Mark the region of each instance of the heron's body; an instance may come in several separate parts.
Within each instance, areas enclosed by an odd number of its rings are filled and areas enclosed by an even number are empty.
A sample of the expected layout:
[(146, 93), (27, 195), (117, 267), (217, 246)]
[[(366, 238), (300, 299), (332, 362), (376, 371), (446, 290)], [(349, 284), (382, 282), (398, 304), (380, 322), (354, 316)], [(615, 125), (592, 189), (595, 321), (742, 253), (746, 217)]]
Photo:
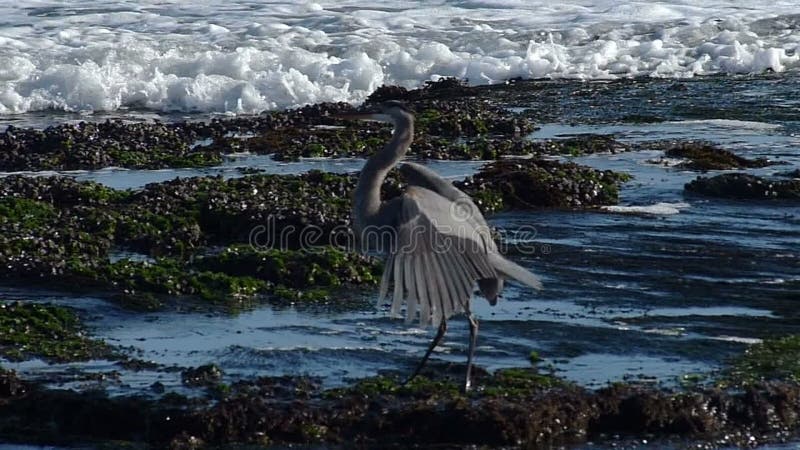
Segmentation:
[(542, 286), (536, 276), (500, 255), (483, 216), (469, 197), (433, 171), (413, 163), (403, 163), (399, 168), (409, 188), (400, 196), (383, 203), (380, 198), (380, 188), (389, 171), (402, 159), (413, 141), (413, 115), (398, 102), (387, 102), (382, 107), (382, 114), (371, 114), (363, 117), (389, 121), (396, 125), (392, 137), (385, 147), (368, 160), (360, 175), (354, 196), (353, 225), (357, 240), (386, 255), (387, 259), (381, 283), (379, 302), (387, 296), (390, 283), (394, 285), (392, 297), (392, 315), (400, 315), (403, 304), (407, 322), (418, 318), (421, 325), (438, 324), (440, 330), (413, 376), (417, 374), (446, 330), (446, 320), (456, 313), (466, 313), (470, 323), (471, 337), (465, 388), (469, 389), (471, 363), (477, 332), (477, 321), (471, 316), (470, 303), (475, 283), (492, 305), (502, 290), (504, 279), (511, 278), (538, 289)]

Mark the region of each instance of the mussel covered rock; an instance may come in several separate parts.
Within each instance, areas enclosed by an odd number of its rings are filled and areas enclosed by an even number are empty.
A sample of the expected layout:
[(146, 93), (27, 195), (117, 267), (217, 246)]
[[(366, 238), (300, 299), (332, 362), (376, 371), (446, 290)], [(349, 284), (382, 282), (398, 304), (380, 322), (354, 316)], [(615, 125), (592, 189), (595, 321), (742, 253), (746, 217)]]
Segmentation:
[[(0, 302), (0, 355), (11, 360), (22, 360), (32, 358), (40, 358), (50, 361), (73, 361), (112, 356), (112, 348), (102, 341), (90, 338), (85, 335), (83, 326), (74, 312), (66, 308), (53, 305), (15, 302)], [(21, 387), (6, 376), (6, 396), (1, 392), (4, 388), (0, 387), (0, 398), (15, 394)]]
[(678, 158), (687, 160), (677, 165), (681, 168), (701, 171), (714, 170), (721, 170), (765, 167), (775, 163), (764, 158), (750, 159), (739, 156), (730, 151), (713, 144), (701, 141), (668, 141), (650, 145), (650, 147), (664, 148), (664, 155), (669, 158)]
[(486, 212), (492, 212), (503, 209), (522, 209), (544, 207), (576, 208), (615, 204), (618, 200), (618, 188), (621, 183), (630, 180), (630, 175), (609, 171), (602, 171), (573, 163), (539, 159), (509, 159), (488, 164), (477, 175), (457, 184), (462, 189), (473, 197), (480, 208)]
[(713, 197), (737, 199), (766, 200), (800, 200), (800, 180), (792, 179), (770, 179), (743, 173), (728, 173), (710, 177), (699, 177), (684, 186), (687, 191)]
[[(35, 436), (41, 442), (131, 441), (157, 447), (188, 448), (192, 446), (335, 445), (346, 441), (374, 447), (394, 446), (398, 441), (417, 446), (492, 446), (537, 448), (591, 442), (600, 442), (645, 436), (654, 443), (679, 435), (682, 441), (695, 438), (715, 445), (746, 446), (781, 440), (797, 431), (800, 421), (800, 387), (794, 383), (761, 384), (740, 390), (709, 388), (678, 392), (620, 383), (594, 391), (563, 382), (545, 387), (537, 383), (541, 375), (499, 372), (484, 376), (471, 394), (461, 394), (452, 379), (423, 376), (404, 386), (392, 377), (367, 378), (344, 388), (323, 391), (316, 380), (300, 377), (267, 377), (226, 385), (218, 402), (173, 395), (156, 400), (141, 396), (121, 397), (34, 388), (27, 394), (0, 402), (0, 434), (5, 440), (20, 441)], [(183, 372), (186, 380), (199, 380), (202, 389), (218, 379), (212, 365)]]

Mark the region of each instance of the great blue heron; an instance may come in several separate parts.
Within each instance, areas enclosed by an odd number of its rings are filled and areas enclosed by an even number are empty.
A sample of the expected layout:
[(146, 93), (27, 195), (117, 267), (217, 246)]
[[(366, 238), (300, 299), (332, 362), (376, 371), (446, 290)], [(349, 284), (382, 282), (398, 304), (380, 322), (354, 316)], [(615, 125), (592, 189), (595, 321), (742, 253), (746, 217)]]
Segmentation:
[(419, 316), (420, 325), (439, 324), (438, 332), (408, 382), (418, 374), (445, 333), (448, 318), (457, 313), (465, 313), (471, 330), (464, 390), (470, 389), (471, 369), (479, 324), (470, 311), (470, 301), (476, 282), (481, 292), (493, 306), (503, 287), (503, 280), (509, 278), (541, 290), (540, 280), (527, 270), (500, 255), (484, 218), (469, 196), (426, 167), (408, 162), (401, 165), (400, 172), (408, 186), (403, 195), (387, 201), (381, 201), (380, 193), (382, 184), (388, 173), (404, 156), (412, 143), (414, 131), (414, 115), (399, 101), (387, 101), (371, 112), (341, 115), (340, 118), (372, 120), (393, 123), (394, 129), (391, 139), (384, 148), (369, 158), (361, 172), (354, 195), (353, 226), (356, 238), (370, 250), (385, 254), (387, 258), (380, 286), (379, 303), (387, 296), (389, 284), (393, 280), (392, 315), (399, 315), (403, 304), (406, 304), (406, 320), (410, 321)]

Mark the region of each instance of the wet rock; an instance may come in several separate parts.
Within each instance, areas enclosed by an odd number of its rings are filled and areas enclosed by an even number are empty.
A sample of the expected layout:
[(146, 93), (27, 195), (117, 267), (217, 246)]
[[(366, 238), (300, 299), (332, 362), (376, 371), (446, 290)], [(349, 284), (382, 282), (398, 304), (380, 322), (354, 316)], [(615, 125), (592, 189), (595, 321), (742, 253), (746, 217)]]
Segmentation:
[(596, 153), (615, 153), (628, 150), (628, 146), (617, 141), (612, 136), (596, 135), (587, 135), (571, 138), (535, 141), (523, 138), (506, 138), (482, 137), (475, 139), (466, 139), (456, 140), (444, 138), (417, 139), (414, 144), (412, 153), (428, 159), (451, 160), (494, 160), (510, 156), (531, 156), (560, 155), (577, 156)]
[(238, 167), (236, 171), (242, 174), (247, 175), (257, 174), (265, 172), (265, 169), (256, 168), (252, 167)]
[(367, 99), (370, 103), (378, 103), (390, 100), (410, 100), (410, 92), (415, 92), (415, 90), (410, 91), (404, 87), (391, 85), (382, 85), (373, 92)]
[(800, 382), (800, 335), (789, 335), (781, 337), (766, 339), (762, 342), (752, 345), (742, 354), (733, 359), (723, 372), (720, 382), (722, 385), (745, 386), (750, 386), (769, 381), (781, 381)]
[(451, 138), (462, 137), (473, 137), (485, 135), (520, 136), (529, 133), (535, 129), (534, 125), (527, 119), (485, 101), (455, 100), (424, 100), (414, 104), (413, 108), (415, 112), (415, 132), (421, 135), (439, 136)]
[[(269, 294), (286, 299), (324, 299), (330, 295), (325, 289), (347, 284), (373, 281), (372, 266), (361, 259), (323, 249), (331, 244), (346, 245), (349, 229), (350, 193), (355, 185), (355, 177), (313, 172), (297, 176), (266, 175), (226, 181), (219, 177), (182, 179), (150, 185), (135, 193), (103, 188), (93, 183), (82, 183), (63, 177), (38, 178), (10, 177), (0, 179), (0, 191), (6, 195), (0, 199), (0, 262), (4, 268), (0, 276), (15, 280), (35, 277), (56, 285), (98, 288), (121, 294), (120, 302), (143, 309), (157, 308), (161, 301), (152, 295), (190, 295), (213, 301), (236, 301), (251, 299), (260, 294)], [(287, 263), (280, 278), (272, 279), (230, 275), (218, 263), (215, 272), (185, 265), (209, 244), (224, 244), (229, 242), (250, 242), (253, 246), (274, 249), (269, 261)], [(108, 255), (112, 246), (163, 258), (155, 262), (123, 260), (111, 263)], [(312, 256), (289, 251), (302, 245), (324, 248)], [(395, 178), (387, 182), (387, 192), (397, 194), (399, 183)], [(281, 236), (282, 240), (269, 243), (255, 239), (262, 236)], [(335, 242), (339, 233), (343, 234), (341, 242)]]
[(10, 398), (22, 395), (26, 392), (26, 383), (19, 379), (15, 371), (4, 369), (0, 366), (0, 402)]
[[(356, 125), (334, 118), (336, 114), (353, 111), (354, 107), (345, 103), (322, 103), (291, 110), (273, 112), (256, 116), (214, 119), (209, 122), (137, 123), (114, 121), (60, 125), (43, 130), (9, 128), (0, 135), (0, 170), (50, 170), (95, 169), (111, 166), (134, 168), (203, 167), (220, 164), (225, 153), (246, 151), (273, 155), (280, 160), (296, 160), (302, 157), (368, 156), (383, 146), (390, 132), (390, 126), (360, 122)], [(410, 154), (439, 159), (493, 159), (501, 156), (538, 153), (581, 154), (599, 151), (617, 151), (622, 147), (617, 143), (609, 145), (596, 139), (593, 145), (587, 145), (587, 138), (573, 138), (585, 141), (578, 144), (567, 142), (550, 145), (506, 142), (519, 140), (535, 129), (530, 114), (519, 114), (500, 106), (494, 97), (517, 90), (517, 81), (489, 88), (471, 87), (456, 79), (443, 79), (412, 91), (397, 87), (381, 87), (366, 101), (366, 107), (391, 98), (404, 100), (416, 113), (416, 138)]]
[(181, 373), (181, 378), (183, 383), (189, 386), (207, 386), (216, 384), (222, 380), (223, 372), (221, 368), (215, 364), (209, 364), (187, 369)]
[(96, 358), (109, 358), (114, 356), (113, 348), (101, 341), (86, 337), (84, 329), (78, 318), (72, 311), (59, 306), (15, 302), (11, 303), (0, 303), (0, 354), (6, 358), (18, 361), (35, 357), (58, 362), (84, 360)]
[(190, 270), (182, 261), (163, 258), (154, 263), (139, 261), (121, 260), (101, 268), (93, 275), (93, 282), (102, 287), (115, 290), (129, 296), (143, 293), (148, 294), (160, 294), (168, 297), (181, 296), (195, 296), (210, 302), (235, 304), (241, 301), (248, 301), (260, 294), (268, 292), (268, 284), (250, 277), (238, 277), (216, 272)]
[(215, 151), (207, 151), (192, 144), (200, 137), (192, 128), (158, 123), (126, 123), (117, 120), (100, 123), (81, 122), (75, 125), (66, 124), (39, 130), (10, 127), (0, 135), (0, 170), (14, 171), (19, 170), (60, 170), (97, 169), (114, 165), (123, 167), (138, 168), (187, 167), (215, 165), (221, 163), (221, 156)]
[(572, 163), (538, 159), (510, 159), (492, 163), (484, 167), (479, 173), (463, 182), (455, 183), (472, 197), (484, 212), (492, 212), (503, 209), (522, 209), (544, 207), (576, 208), (615, 204), (618, 199), (618, 188), (620, 184), (630, 179), (630, 175), (608, 171), (601, 171)]
[(147, 400), (143, 397), (108, 397), (103, 394), (50, 390), (34, 387), (28, 394), (0, 401), (0, 437), (17, 442), (36, 435), (44, 443), (61, 443), (73, 441), (125, 440), (157, 446), (195, 442), (213, 445), (243, 444), (248, 445), (334, 444), (353, 441), (369, 446), (393, 445), (400, 441), (411, 445), (434, 446), (460, 445), (537, 447), (588, 442), (602, 443), (613, 436), (646, 436), (649, 441), (676, 436), (724, 445), (752, 445), (781, 439), (800, 428), (800, 386), (792, 383), (759, 384), (738, 391), (709, 388), (674, 392), (620, 383), (593, 392), (564, 382), (549, 386), (518, 384), (530, 376), (517, 372), (510, 383), (497, 375), (487, 375), (468, 396), (459, 392), (456, 382), (438, 378), (423, 378), (403, 387), (396, 379), (383, 377), (363, 380), (349, 387), (323, 391), (317, 382), (300, 377), (263, 378), (235, 383), (226, 396), (215, 402), (192, 400), (170, 393), (157, 400)]
[(33, 177), (18, 175), (11, 175), (0, 179), (0, 198), (24, 198), (44, 202), (60, 208), (81, 205), (85, 206), (108, 205), (117, 202), (123, 202), (128, 198), (130, 193), (126, 191), (115, 190), (94, 182), (88, 181), (79, 182), (69, 177), (56, 176), (50, 177)]
[(158, 370), (162, 368), (162, 365), (157, 363), (153, 361), (147, 361), (136, 358), (126, 357), (115, 364), (127, 370), (134, 371), (154, 370)]
[(600, 153), (617, 153), (627, 151), (631, 149), (629, 145), (616, 140), (613, 136), (608, 135), (590, 134), (584, 134), (573, 137), (560, 139), (555, 139), (536, 142), (541, 147), (536, 153), (544, 155), (560, 155), (577, 156)]
[[(479, 159), (493, 159), (503, 155), (516, 154), (526, 154), (546, 147), (518, 139), (535, 129), (531, 122), (505, 110), (484, 102), (449, 101), (431, 100), (408, 105), (416, 111), (415, 140), (408, 154), (427, 158), (460, 160)], [(302, 157), (367, 157), (384, 147), (391, 134), (391, 126), (357, 121), (339, 121), (336, 128), (290, 128), (262, 134), (236, 143), (236, 150), (273, 154), (276, 160), (297, 160)]]
[(313, 128), (309, 129), (295, 128), (268, 133), (241, 141), (242, 150), (250, 152), (272, 154), (274, 159), (280, 161), (296, 161), (301, 158), (336, 157), (361, 157), (372, 154), (382, 148), (390, 138), (391, 128), (385, 126), (368, 125), (355, 128)]
[(469, 96), (472, 89), (468, 85), (467, 81), (452, 77), (443, 77), (436, 81), (426, 81), (422, 87), (410, 90), (398, 86), (382, 85), (366, 99), (368, 103), (377, 103), (389, 100), (399, 100), (410, 101), (422, 99), (433, 96), (438, 98), (451, 97)]
[(294, 110), (271, 113), (259, 116), (241, 117), (230, 119), (215, 119), (210, 122), (186, 122), (167, 124), (156, 121), (149, 123), (124, 122), (120, 120), (108, 121), (100, 123), (82, 122), (76, 125), (66, 124), (50, 127), (44, 130), (22, 129), (10, 126), (0, 136), (0, 170), (11, 171), (97, 169), (110, 166), (143, 169), (154, 169), (176, 167), (203, 167), (217, 165), (222, 162), (222, 151), (230, 148), (224, 144), (234, 142), (230, 137), (251, 133), (258, 133), (288, 127), (300, 127), (333, 123), (330, 114), (352, 110), (352, 106), (344, 103), (311, 105)]
[[(183, 178), (151, 184), (138, 191), (119, 191), (63, 177), (28, 178), (14, 175), (0, 180), (0, 263), (4, 269), (0, 276), (16, 281), (35, 278), (56, 286), (102, 290), (127, 307), (144, 310), (159, 308), (165, 300), (189, 296), (229, 306), (264, 298), (294, 301), (323, 301), (331, 297), (331, 289), (348, 285), (373, 284), (380, 274), (374, 261), (333, 249), (351, 246), (350, 225), (351, 196), (358, 176), (313, 171), (299, 175), (256, 175), (226, 180), (220, 177)], [(571, 164), (536, 159), (494, 162), (475, 177), (459, 184), (487, 212), (510, 208), (591, 206), (615, 201), (620, 175)], [(402, 192), (402, 181), (394, 170), (382, 186), (384, 200)], [(110, 261), (111, 249), (137, 252), (157, 259)], [(301, 248), (321, 251), (296, 252)], [(218, 247), (230, 247), (219, 254)]]
[(322, 247), (295, 251), (270, 248), (257, 249), (252, 246), (237, 245), (226, 248), (219, 254), (201, 257), (193, 262), (192, 266), (200, 270), (207, 270), (225, 273), (236, 276), (247, 276), (266, 281), (285, 288), (298, 289), (312, 287), (337, 287), (347, 284), (374, 284), (379, 280), (382, 272), (381, 264), (375, 260), (359, 254), (348, 252), (331, 247)]
[(795, 170), (777, 173), (776, 175), (778, 176), (792, 178), (796, 179), (800, 179), (800, 169), (795, 169)]
[(764, 200), (800, 200), (800, 180), (777, 180), (741, 173), (728, 173), (710, 177), (700, 177), (684, 185), (687, 191), (713, 197), (737, 199)]
[(765, 158), (760, 158), (753, 160), (741, 157), (729, 151), (712, 144), (704, 142), (688, 141), (682, 142), (669, 142), (664, 144), (665, 148), (665, 156), (671, 158), (683, 158), (689, 160), (679, 164), (678, 167), (687, 169), (703, 171), (712, 170), (720, 170), (746, 168), (756, 168), (763, 167), (774, 164)]

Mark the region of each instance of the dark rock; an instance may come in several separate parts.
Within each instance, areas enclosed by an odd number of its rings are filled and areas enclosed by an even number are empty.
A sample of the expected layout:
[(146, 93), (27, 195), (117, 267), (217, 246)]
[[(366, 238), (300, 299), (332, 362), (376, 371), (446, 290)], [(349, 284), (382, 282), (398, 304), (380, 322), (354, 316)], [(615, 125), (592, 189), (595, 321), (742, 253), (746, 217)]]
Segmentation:
[(221, 368), (215, 364), (208, 364), (192, 368), (186, 369), (181, 374), (182, 382), (187, 385), (192, 386), (206, 386), (215, 384), (222, 380), (223, 372)]
[(778, 176), (791, 178), (800, 179), (800, 169), (795, 169), (795, 170), (777, 173), (776, 175)]
[[(0, 401), (0, 435), (4, 440), (30, 442), (33, 435), (39, 443), (60, 444), (77, 441), (125, 440), (157, 446), (199, 443), (216, 446), (234, 444), (259, 445), (328, 444), (354, 441), (366, 446), (384, 446), (404, 442), (409, 445), (434, 446), (462, 445), (543, 447), (591, 441), (601, 443), (609, 436), (646, 436), (650, 441), (679, 435), (681, 439), (698, 439), (721, 445), (754, 445), (784, 438), (800, 428), (800, 387), (793, 383), (770, 383), (730, 391), (712, 388), (675, 392), (619, 383), (595, 392), (564, 383), (550, 388), (537, 387), (505, 394), (503, 382), (496, 375), (485, 377), (472, 394), (462, 395), (453, 381), (425, 378), (404, 386), (388, 378), (367, 379), (349, 387), (325, 391), (313, 380), (289, 377), (266, 378), (234, 384), (226, 396), (213, 404), (168, 393), (159, 400), (147, 400), (142, 397), (109, 397), (96, 393), (81, 393), (33, 388), (29, 393)], [(494, 383), (501, 389), (489, 390), (484, 387)]]
[(22, 395), (26, 392), (27, 386), (23, 381), (18, 378), (16, 372), (4, 369), (0, 367), (0, 402), (4, 401), (4, 400)]
[(763, 158), (752, 160), (738, 156), (729, 151), (708, 143), (702, 142), (686, 141), (688, 142), (670, 143), (665, 150), (665, 156), (672, 158), (685, 158), (689, 161), (681, 163), (678, 167), (701, 171), (764, 167), (775, 163)]
[(630, 179), (630, 175), (606, 171), (601, 171), (572, 163), (538, 159), (509, 159), (492, 163), (484, 167), (478, 174), (456, 185), (472, 196), (482, 210), (489, 212), (505, 209), (521, 209), (545, 207), (578, 208), (614, 204), (618, 201), (618, 185)]
[(0, 355), (11, 360), (19, 361), (32, 358), (39, 358), (49, 361), (63, 362), (115, 357), (112, 347), (100, 340), (87, 337), (83, 326), (76, 314), (69, 309), (53, 305), (15, 302), (0, 304)]
[(710, 177), (700, 177), (684, 185), (687, 191), (713, 197), (740, 199), (763, 200), (800, 200), (800, 180), (775, 180), (742, 173), (729, 173)]
[(100, 123), (82, 122), (76, 125), (65, 124), (41, 130), (9, 128), (0, 135), (0, 170), (59, 170), (96, 169), (113, 165), (135, 168), (153, 168), (215, 165), (222, 161), (220, 155), (213, 151), (209, 152), (192, 144), (200, 137), (193, 127), (183, 127), (179, 125), (166, 125), (159, 123), (126, 123), (117, 120)]

